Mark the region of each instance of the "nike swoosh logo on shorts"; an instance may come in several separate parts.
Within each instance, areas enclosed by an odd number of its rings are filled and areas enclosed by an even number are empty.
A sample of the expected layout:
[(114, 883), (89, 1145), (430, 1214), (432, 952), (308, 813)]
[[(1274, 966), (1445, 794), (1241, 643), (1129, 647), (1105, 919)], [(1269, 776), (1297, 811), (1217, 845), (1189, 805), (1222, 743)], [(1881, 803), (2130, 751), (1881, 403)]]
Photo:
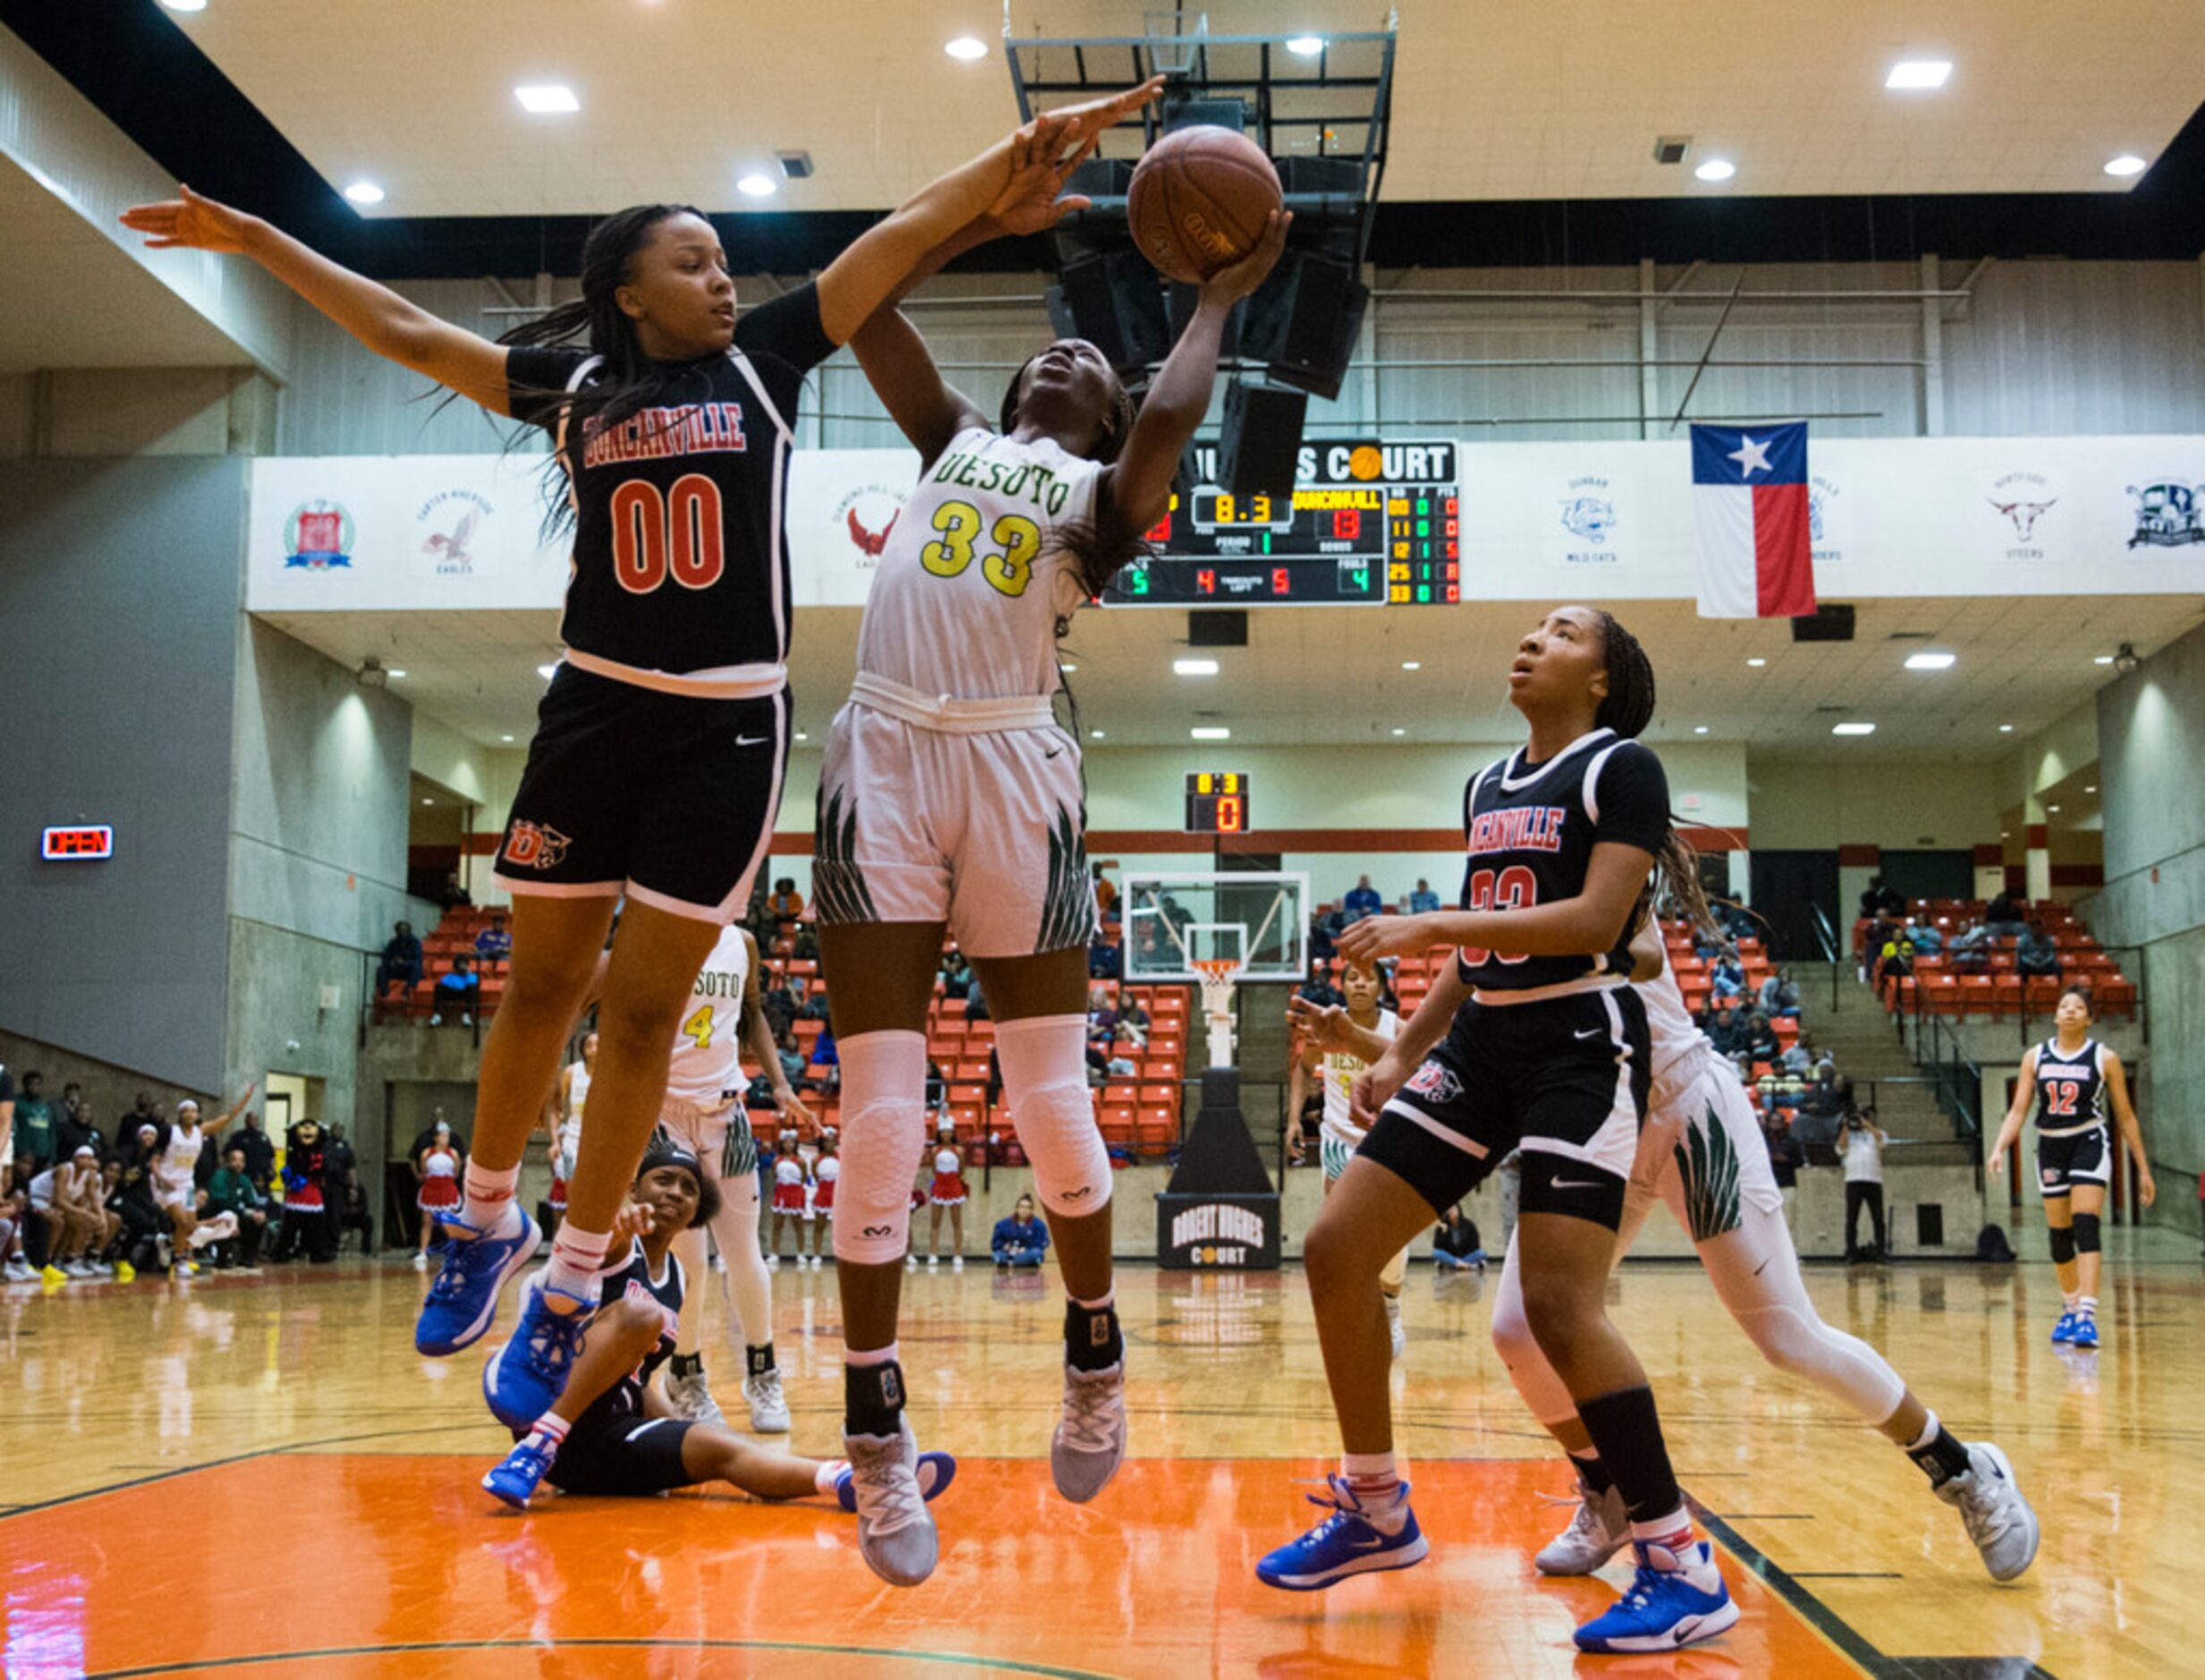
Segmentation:
[(768, 743), (772, 737), (749, 737), (737, 735), (734, 744), (739, 747), (745, 747)]
[(1590, 1030), (1573, 1031), (1573, 1037), (1579, 1039), (1586, 1039), (1604, 1035), (1606, 1030), (1601, 1027)]
[(1045, 750), (1045, 759), (1051, 759), (1059, 755), (1064, 749), (1060, 747)]
[(1597, 1188), (1601, 1187), (1601, 1181), (1565, 1181), (1553, 1178), (1549, 1183), (1551, 1188), (1557, 1189)]

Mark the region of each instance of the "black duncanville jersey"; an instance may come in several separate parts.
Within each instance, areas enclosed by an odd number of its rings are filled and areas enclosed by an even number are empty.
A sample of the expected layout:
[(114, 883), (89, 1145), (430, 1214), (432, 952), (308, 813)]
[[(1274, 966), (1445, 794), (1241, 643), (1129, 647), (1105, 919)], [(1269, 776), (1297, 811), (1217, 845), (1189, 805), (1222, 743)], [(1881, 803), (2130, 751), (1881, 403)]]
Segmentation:
[[(1509, 911), (1578, 897), (1583, 892), (1593, 847), (1601, 841), (1633, 845), (1650, 854), (1659, 851), (1669, 827), (1667, 785), (1661, 763), (1649, 748), (1603, 727), (1582, 735), (1543, 764), (1524, 763), (1524, 749), (1480, 772), (1465, 788), (1466, 870), (1459, 907), (1477, 911)], [(1594, 955), (1537, 956), (1464, 946), (1457, 958), (1460, 978), (1482, 993), (1522, 991), (1630, 971), (1627, 926), (1612, 950)]]
[(617, 1271), (609, 1271), (601, 1277), (599, 1310), (610, 1309), (627, 1298), (654, 1302), (664, 1311), (665, 1322), (657, 1343), (632, 1371), (626, 1374), (589, 1405), (574, 1425), (579, 1430), (584, 1423), (643, 1414), (645, 1392), (655, 1373), (674, 1352), (676, 1326), (684, 1298), (685, 1277), (679, 1260), (668, 1252), (664, 1275), (654, 1280), (642, 1244), (635, 1241), (627, 1264)]
[[(589, 421), (583, 436), (568, 431), (560, 395), (591, 382), (602, 361), (581, 348), (514, 347), (507, 357), (508, 402), (514, 418), (548, 429), (566, 478), (576, 520), (561, 636), (581, 666), (607, 676), (686, 692), (771, 692), (771, 670), (786, 661), (790, 615), (784, 514), (794, 418), (805, 373), (834, 351), (820, 322), (816, 285), (805, 284), (751, 310), (738, 321), (733, 350), (690, 361), (661, 364), (666, 386), (652, 403), (607, 429)], [(691, 677), (691, 684), (649, 683), (649, 674)]]
[(2038, 1103), (2035, 1120), (2040, 1133), (2052, 1135), (2082, 1131), (2106, 1123), (2107, 1083), (2103, 1072), (2103, 1049), (2094, 1039), (2089, 1039), (2072, 1058), (2061, 1055), (2055, 1037), (2038, 1046), (2035, 1073)]

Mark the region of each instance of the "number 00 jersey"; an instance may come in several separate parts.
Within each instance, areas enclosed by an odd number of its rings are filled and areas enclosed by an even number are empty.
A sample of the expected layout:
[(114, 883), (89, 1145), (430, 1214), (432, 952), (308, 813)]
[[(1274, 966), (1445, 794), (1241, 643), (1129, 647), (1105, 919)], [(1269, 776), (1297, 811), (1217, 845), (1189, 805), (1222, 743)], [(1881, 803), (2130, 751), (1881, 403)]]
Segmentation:
[(717, 1109), (742, 1082), (740, 1069), (742, 1005), (750, 967), (749, 947), (744, 929), (737, 924), (725, 927), (696, 978), (669, 1062), (666, 1095), (707, 1109)]
[(1059, 685), (1056, 657), (1057, 622), (1087, 600), (1070, 556), (1047, 540), (1056, 528), (1093, 516), (1102, 467), (1043, 439), (1025, 444), (976, 426), (957, 435), (923, 476), (889, 530), (859, 633), (858, 670), (929, 698), (996, 700), (1050, 695)]
[(573, 664), (600, 675), (674, 692), (731, 698), (774, 693), (784, 684), (790, 594), (783, 519), (793, 420), (804, 374), (834, 351), (820, 322), (816, 288), (809, 284), (749, 311), (737, 325), (732, 349), (688, 361), (657, 364), (666, 384), (649, 406), (612, 426), (569, 433), (560, 396), (597, 378), (603, 361), (578, 348), (515, 347), (508, 355), (509, 408), (515, 418), (551, 431), (575, 511), (571, 570), (561, 632)]
[[(1543, 764), (1524, 763), (1524, 749), (1478, 773), (1465, 791), (1466, 870), (1460, 904), (1466, 911), (1511, 911), (1578, 897), (1584, 890), (1592, 849), (1600, 841), (1628, 844), (1651, 854), (1658, 851), (1668, 830), (1668, 792), (1663, 767), (1650, 749), (1601, 727), (1581, 736)], [(1605, 984), (1608, 975), (1627, 976), (1632, 969), (1626, 926), (1610, 951), (1590, 955), (1536, 956), (1465, 946), (1457, 957), (1460, 978), (1481, 994), (1518, 992), (1582, 981)]]
[(2038, 1046), (2035, 1070), (2038, 1103), (2036, 1121), (2040, 1135), (2056, 1136), (2077, 1133), (2107, 1123), (2107, 1083), (2103, 1070), (2103, 1048), (2094, 1039), (2088, 1039), (2072, 1058), (2062, 1055), (2055, 1037)]

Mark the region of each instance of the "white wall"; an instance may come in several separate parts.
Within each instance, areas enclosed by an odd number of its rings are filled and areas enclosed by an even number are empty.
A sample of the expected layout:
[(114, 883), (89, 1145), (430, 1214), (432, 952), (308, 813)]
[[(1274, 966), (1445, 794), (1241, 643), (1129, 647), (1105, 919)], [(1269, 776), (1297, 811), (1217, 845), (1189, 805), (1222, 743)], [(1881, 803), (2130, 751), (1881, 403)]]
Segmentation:
[(1931, 764), (1800, 759), (1755, 752), (1748, 759), (1753, 844), (1760, 849), (1832, 850), (1842, 844), (1874, 844), (1894, 850), (1953, 850), (1996, 841), (1999, 832), (1997, 780), (1992, 765)]

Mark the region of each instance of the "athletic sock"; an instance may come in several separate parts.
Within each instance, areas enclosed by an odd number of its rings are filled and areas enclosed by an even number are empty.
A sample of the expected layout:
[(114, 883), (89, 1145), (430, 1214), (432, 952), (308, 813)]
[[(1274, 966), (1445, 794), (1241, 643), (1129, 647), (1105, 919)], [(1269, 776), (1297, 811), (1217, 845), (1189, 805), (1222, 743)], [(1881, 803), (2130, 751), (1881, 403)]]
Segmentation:
[(1933, 1488), (1970, 1471), (1971, 1463), (1966, 1447), (1949, 1433), (1933, 1412), (1928, 1413), (1925, 1426), (1918, 1438), (1903, 1449), (1929, 1478)]
[(762, 1345), (753, 1345), (745, 1346), (746, 1373), (749, 1378), (761, 1377), (776, 1370), (776, 1360), (772, 1343)]
[(1681, 1501), (1673, 1511), (1646, 1522), (1633, 1521), (1632, 1538), (1639, 1545), (1662, 1548), (1681, 1560), (1693, 1542), (1693, 1532), (1689, 1512), (1683, 1505)]
[(463, 1170), (464, 1202), (461, 1217), (465, 1227), (457, 1234), (465, 1241), (471, 1234), (506, 1237), (517, 1231), (520, 1215), (515, 1198), (520, 1166), (502, 1170), (487, 1169), (470, 1158)]
[(1407, 1502), (1402, 1496), (1402, 1481), (1395, 1454), (1390, 1451), (1379, 1454), (1343, 1454), (1341, 1474), (1371, 1524), (1387, 1534), (1398, 1532), (1406, 1519)]
[(1584, 1454), (1571, 1452), (1566, 1455), (1589, 1492), (1596, 1496), (1603, 1495), (1614, 1488), (1615, 1483), (1597, 1453)]
[(604, 1268), (611, 1234), (581, 1230), (571, 1220), (562, 1225), (554, 1243), (550, 1264), (543, 1280), (547, 1294), (555, 1292), (594, 1308), (598, 1295), (598, 1279)]
[(555, 1458), (567, 1438), (570, 1423), (554, 1412), (547, 1412), (535, 1421), (522, 1443), (542, 1453), (547, 1460)]
[(676, 1353), (670, 1361), (671, 1375), (677, 1379), (701, 1375), (703, 1368), (703, 1358), (701, 1353), (684, 1354)]
[(820, 1463), (815, 1471), (815, 1489), (822, 1495), (835, 1495), (839, 1479), (852, 1468), (848, 1460), (831, 1460)]
[(1667, 1521), (1668, 1514), (1681, 1510), (1683, 1501), (1667, 1454), (1651, 1388), (1642, 1385), (1599, 1396), (1578, 1405), (1579, 1417), (1609, 1476), (1621, 1493), (1633, 1524), (1634, 1539), (1653, 1538), (1638, 1532), (1641, 1525)]
[(1065, 1318), (1066, 1362), (1073, 1369), (1085, 1372), (1101, 1372), (1124, 1362), (1124, 1342), (1114, 1303), (1115, 1290), (1092, 1302), (1068, 1299)]
[(2097, 1297), (2091, 1295), (2082, 1295), (2077, 1298), (2076, 1310), (2081, 1316), (2094, 1319), (2099, 1303)]
[(852, 1436), (890, 1437), (899, 1434), (905, 1392), (895, 1342), (880, 1350), (845, 1351), (845, 1433)]

